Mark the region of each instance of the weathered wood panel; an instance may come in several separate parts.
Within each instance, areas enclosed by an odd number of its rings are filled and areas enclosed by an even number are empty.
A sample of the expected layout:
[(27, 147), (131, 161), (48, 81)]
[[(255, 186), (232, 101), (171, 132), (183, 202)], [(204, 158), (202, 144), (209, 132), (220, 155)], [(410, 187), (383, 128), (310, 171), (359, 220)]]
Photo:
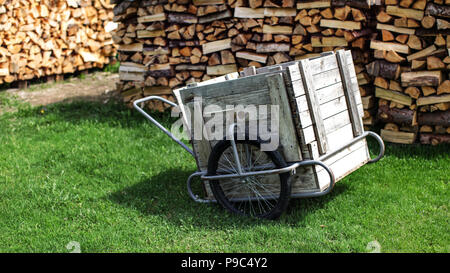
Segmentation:
[(301, 154), (300, 148), (298, 144), (297, 138), (294, 125), (292, 118), (292, 112), (290, 108), (286, 90), (285, 87), (282, 74), (281, 73), (273, 75), (267, 76), (267, 80), (269, 88), (269, 93), (272, 105), (279, 105), (279, 128), (280, 132), (282, 132), (279, 136), (280, 143), (283, 148), (284, 156), (287, 161), (298, 161), (302, 159)]
[(311, 118), (313, 122), (316, 135), (316, 139), (318, 143), (319, 150), (321, 154), (325, 154), (327, 151), (327, 139), (323, 122), (323, 119), (320, 112), (318, 101), (316, 93), (316, 87), (317, 83), (313, 77), (310, 70), (309, 65), (309, 61), (308, 59), (300, 61), (300, 70), (304, 79), (303, 81), (307, 99), (308, 103), (309, 110), (311, 114)]

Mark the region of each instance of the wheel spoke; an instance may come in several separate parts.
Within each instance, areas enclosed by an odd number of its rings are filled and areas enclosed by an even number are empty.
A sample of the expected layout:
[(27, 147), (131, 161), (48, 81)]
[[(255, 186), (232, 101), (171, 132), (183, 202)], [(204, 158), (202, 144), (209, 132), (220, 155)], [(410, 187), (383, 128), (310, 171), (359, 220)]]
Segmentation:
[[(215, 182), (222, 192), (228, 207), (232, 207), (235, 212), (237, 211), (243, 214), (258, 217), (264, 217), (272, 212), (274, 208), (278, 206), (281, 196), (281, 179), (280, 175), (255, 175), (238, 178), (231, 178), (219, 180)], [(236, 143), (238, 159), (244, 172), (254, 172), (273, 169), (278, 167), (267, 153), (255, 148), (257, 145), (246, 143)], [(238, 174), (237, 162), (234, 155), (232, 146), (230, 145), (224, 150), (219, 158), (218, 163), (217, 174)]]

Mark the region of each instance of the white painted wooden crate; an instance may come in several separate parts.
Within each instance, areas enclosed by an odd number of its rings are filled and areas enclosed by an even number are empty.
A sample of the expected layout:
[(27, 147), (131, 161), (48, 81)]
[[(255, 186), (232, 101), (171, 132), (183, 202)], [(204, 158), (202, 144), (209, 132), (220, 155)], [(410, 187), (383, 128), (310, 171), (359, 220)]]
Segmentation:
[[(208, 105), (213, 104), (225, 107), (227, 105), (269, 105), (274, 104), (280, 106), (280, 145), (279, 149), (287, 162), (295, 162), (307, 159), (316, 159), (323, 155), (333, 152), (364, 132), (362, 122), (363, 108), (356, 76), (350, 51), (341, 50), (336, 53), (332, 52), (324, 53), (319, 57), (256, 69), (248, 68), (241, 72), (240, 78), (236, 73), (173, 91), (183, 112), (184, 122), (188, 124), (193, 123), (186, 119), (185, 111), (188, 107), (193, 114), (195, 102), (194, 97), (202, 96), (202, 109)], [(370, 159), (366, 140), (362, 139), (345, 149), (328, 158), (323, 162), (330, 167), (338, 181), (368, 162)], [(325, 170), (318, 167), (306, 167), (295, 174), (292, 178), (292, 194), (319, 190), (323, 191), (328, 187), (329, 177)], [(216, 142), (203, 140), (199, 141), (192, 141), (199, 170), (206, 171), (209, 154)], [(208, 185), (206, 186), (208, 197), (213, 198)]]

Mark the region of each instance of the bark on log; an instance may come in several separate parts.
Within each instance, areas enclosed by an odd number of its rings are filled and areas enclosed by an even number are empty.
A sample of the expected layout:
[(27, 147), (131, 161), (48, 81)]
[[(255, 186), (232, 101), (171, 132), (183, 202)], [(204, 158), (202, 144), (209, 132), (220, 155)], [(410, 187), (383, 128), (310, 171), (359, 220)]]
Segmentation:
[(383, 105), (379, 107), (378, 112), (378, 118), (382, 121), (388, 123), (395, 123), (400, 125), (404, 125), (411, 126), (415, 125), (415, 111), (406, 108), (402, 109), (394, 108), (389, 108), (387, 105)]
[(356, 8), (364, 9), (368, 9), (371, 8), (370, 2), (371, 3), (375, 1), (371, 1), (351, 0), (332, 0), (331, 2), (331, 6), (337, 7), (348, 6)]
[(429, 113), (425, 112), (423, 113), (419, 113), (418, 118), (418, 122), (421, 126), (422, 125), (441, 126), (450, 127), (450, 111), (437, 111)]
[(423, 144), (429, 144), (436, 145), (444, 143), (450, 143), (450, 135), (446, 134), (435, 134), (423, 133), (421, 134), (420, 135), (420, 142)]
[(390, 63), (386, 61), (382, 60), (376, 60), (366, 66), (367, 72), (370, 75), (375, 77), (379, 76), (385, 78), (394, 80), (398, 78), (400, 74), (400, 66), (397, 64)]
[(427, 4), (426, 13), (434, 16), (441, 17), (450, 18), (450, 6), (443, 6), (432, 3)]

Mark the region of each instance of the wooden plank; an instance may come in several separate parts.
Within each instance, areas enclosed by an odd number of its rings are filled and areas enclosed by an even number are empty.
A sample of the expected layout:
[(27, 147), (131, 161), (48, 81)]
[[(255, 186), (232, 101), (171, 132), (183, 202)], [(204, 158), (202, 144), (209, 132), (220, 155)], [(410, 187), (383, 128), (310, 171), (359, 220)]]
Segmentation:
[(291, 176), (291, 188), (292, 186), (291, 192), (292, 194), (297, 193), (309, 192), (316, 191), (319, 187), (318, 188), (318, 183), (316, 182), (315, 173), (312, 167), (309, 167), (305, 168), (301, 168), (297, 169), (295, 174)]
[(309, 108), (311, 113), (311, 117), (313, 121), (314, 125), (314, 129), (316, 134), (316, 141), (317, 139), (320, 154), (325, 154), (327, 151), (327, 139), (323, 122), (318, 105), (318, 100), (316, 94), (315, 87), (311, 71), (309, 67), (309, 61), (308, 59), (300, 61), (300, 69), (302, 76), (304, 80), (303, 81), (304, 87), (308, 101)]
[(155, 14), (144, 16), (138, 17), (137, 19), (138, 23), (146, 23), (158, 21), (162, 21), (166, 20), (166, 16), (165, 13), (157, 13), (159, 14)]
[(216, 5), (225, 4), (225, 0), (193, 0), (193, 4), (196, 6), (201, 6), (212, 5)]
[(249, 67), (245, 67), (242, 72), (244, 77), (249, 76), (251, 76), (256, 75), (257, 71), (256, 73), (256, 68), (255, 66), (251, 66)]
[(336, 83), (341, 82), (341, 78), (339, 69), (337, 68), (317, 74), (312, 77), (314, 84), (316, 90), (332, 85)]
[(234, 16), (236, 18), (264, 18), (265, 16), (265, 9), (263, 8), (254, 8), (256, 9), (244, 7), (235, 7)]
[(294, 63), (294, 64), (287, 67), (286, 68), (287, 73), (289, 74), (290, 80), (293, 84), (293, 82), (301, 81), (302, 79), (300, 69), (298, 63), (299, 62)]
[(209, 156), (211, 152), (211, 146), (209, 141), (204, 138), (203, 133), (204, 123), (202, 111), (202, 104), (201, 100), (195, 99), (193, 104), (189, 107), (192, 114), (191, 118), (194, 122), (189, 124), (192, 124), (191, 131), (191, 139), (194, 153), (195, 153), (198, 164), (198, 166), (202, 172), (207, 170)]
[(349, 113), (346, 111), (342, 111), (342, 112), (323, 120), (323, 124), (325, 133), (327, 135), (345, 126), (346, 125), (351, 123), (350, 120)]
[(213, 104), (223, 108), (224, 109), (229, 105), (239, 105), (243, 106), (252, 105), (256, 106), (263, 105), (267, 105), (271, 102), (268, 89), (262, 89), (260, 90), (255, 90), (250, 92), (246, 92), (238, 94), (216, 97), (204, 97), (203, 99), (204, 105), (211, 105)]
[(340, 69), (342, 82), (343, 84), (345, 97), (347, 102), (348, 108), (349, 113), (353, 128), (354, 136), (359, 136), (364, 132), (363, 128), (362, 119), (358, 112), (356, 103), (355, 94), (351, 81), (350, 74), (348, 70), (348, 66), (346, 54), (344, 50), (339, 50), (336, 55)]
[(189, 136), (191, 135), (190, 126), (191, 128), (191, 121), (187, 116), (186, 108), (182, 99), (180, 95), (180, 93), (184, 88), (179, 88), (181, 89), (177, 89), (173, 90), (173, 94), (174, 94), (177, 101), (178, 106), (180, 111), (182, 115), (181, 116), (184, 126)]
[(290, 44), (288, 43), (257, 43), (256, 48), (256, 52), (259, 53), (282, 52), (289, 52), (290, 48)]
[(119, 72), (119, 79), (122, 81), (138, 81), (143, 82), (145, 79), (145, 74), (141, 72)]
[(265, 8), (264, 11), (264, 15), (267, 17), (292, 17), (296, 16), (296, 9), (294, 8)]
[(405, 34), (411, 35), (415, 34), (415, 29), (409, 28), (398, 27), (391, 25), (387, 24), (377, 23), (377, 24), (376, 28), (379, 30), (387, 30), (393, 32)]
[(220, 40), (207, 43), (206, 43), (202, 45), (203, 53), (204, 55), (219, 51), (229, 49), (231, 48), (231, 38), (227, 38), (229, 39)]
[(407, 57), (408, 62), (431, 55), (437, 49), (435, 45), (432, 45), (422, 50), (408, 56)]
[(349, 142), (354, 138), (353, 133), (352, 125), (351, 124), (347, 124), (342, 127), (332, 132), (328, 133), (329, 145), (329, 147), (330, 151), (334, 151), (340, 148), (345, 143)]
[(434, 96), (422, 97), (418, 99), (417, 100), (417, 105), (420, 106), (434, 104), (442, 103), (446, 103), (450, 102), (450, 94), (446, 94), (444, 95)]
[(267, 83), (269, 87), (269, 92), (272, 105), (279, 105), (279, 136), (280, 144), (282, 145), (284, 154), (286, 161), (292, 162), (302, 160), (300, 147), (299, 147), (295, 130), (294, 123), (292, 119), (292, 112), (290, 108), (286, 90), (282, 73), (278, 73), (276, 74), (267, 76)]
[(150, 38), (161, 37), (165, 37), (165, 31), (163, 30), (139, 30), (135, 33), (137, 34), (137, 38)]
[(341, 82), (339, 82), (317, 90), (316, 91), (319, 102), (319, 104), (322, 104), (335, 99), (339, 97), (344, 96), (344, 91)]
[(380, 41), (372, 40), (370, 44), (370, 48), (373, 49), (380, 50), (384, 50), (388, 51), (391, 50), (400, 53), (408, 54), (410, 53), (410, 49), (408, 45), (406, 45), (398, 43), (388, 42), (384, 42)]
[(131, 44), (127, 44), (129, 45), (121, 44), (120, 43), (118, 51), (133, 52), (139, 52), (143, 51), (143, 43), (135, 43)]
[(440, 71), (417, 71), (413, 72), (405, 72), (401, 73), (401, 78), (402, 86), (438, 86), (442, 83), (443, 77), (442, 72)]
[(381, 133), (380, 136), (381, 136), (383, 140), (390, 142), (402, 144), (410, 144), (414, 143), (416, 138), (416, 134), (414, 133), (409, 132), (393, 131), (381, 129)]
[(180, 92), (181, 99), (185, 102), (192, 100), (195, 96), (208, 97), (208, 98), (226, 96), (236, 94), (240, 94), (244, 92), (249, 92), (257, 90), (267, 89), (267, 84), (265, 79), (265, 75), (256, 75), (253, 76), (242, 78), (238, 80), (233, 80), (217, 83), (210, 84), (205, 86), (198, 86), (183, 90), (183, 92)]
[(400, 17), (404, 17), (414, 19), (420, 21), (423, 19), (424, 15), (424, 11), (418, 10), (413, 9), (401, 8), (397, 6), (388, 5), (386, 9), (386, 13), (390, 15), (392, 15)]
[(226, 19), (232, 17), (233, 14), (232, 13), (230, 10), (226, 9), (226, 10), (217, 13), (209, 14), (205, 16), (199, 17), (198, 22), (198, 23), (203, 24), (209, 23), (215, 21)]
[(309, 64), (313, 75), (319, 74), (324, 72), (338, 68), (336, 57), (335, 57), (333, 53), (332, 55), (328, 55), (323, 57), (312, 59), (310, 60)]
[(327, 19), (321, 19), (320, 22), (320, 26), (326, 28), (333, 28), (351, 30), (360, 30), (361, 28), (361, 24), (360, 22), (348, 21), (333, 20)]
[(344, 39), (346, 38), (339, 37), (335, 37), (333, 36), (329, 37), (323, 36), (325, 37), (311, 37), (311, 41), (312, 47), (331, 47), (348, 46), (348, 42)]
[(239, 58), (245, 59), (258, 62), (265, 64), (267, 60), (268, 56), (269, 55), (256, 53), (255, 52), (245, 51), (241, 51), (236, 53), (236, 57)]
[(279, 26), (273, 26), (265, 24), (264, 26), (263, 24), (263, 33), (270, 34), (282, 34), (291, 35), (293, 30), (292, 26), (283, 26), (277, 25)]
[(326, 8), (331, 7), (331, 1), (329, 0), (325, 0), (327, 1), (319, 1), (305, 2), (297, 3), (297, 9), (315, 9)]
[[(356, 94), (355, 93), (356, 104), (358, 105), (362, 104), (362, 101), (361, 96), (359, 90), (358, 82), (356, 77), (352, 77), (354, 78), (351, 78), (352, 84), (354, 87), (354, 91)], [(361, 111), (360, 115), (363, 116), (362, 112)], [(361, 108), (362, 110), (362, 107)]]
[(373, 108), (373, 107), (375, 104), (375, 100), (373, 96), (371, 94), (370, 96), (362, 97), (362, 101), (363, 107), (365, 110), (369, 110), (369, 109)]
[[(365, 139), (363, 139), (324, 161), (324, 163), (330, 167), (334, 174), (337, 182), (341, 180), (348, 175), (359, 168), (364, 165), (370, 160), (368, 152), (367, 144)], [(321, 190), (325, 190), (329, 185), (329, 179), (328, 175), (325, 170), (321, 169), (317, 172), (317, 176)]]
[(226, 65), (208, 66), (207, 67), (207, 74), (210, 75), (223, 75), (235, 72), (238, 70), (236, 64), (228, 64)]

